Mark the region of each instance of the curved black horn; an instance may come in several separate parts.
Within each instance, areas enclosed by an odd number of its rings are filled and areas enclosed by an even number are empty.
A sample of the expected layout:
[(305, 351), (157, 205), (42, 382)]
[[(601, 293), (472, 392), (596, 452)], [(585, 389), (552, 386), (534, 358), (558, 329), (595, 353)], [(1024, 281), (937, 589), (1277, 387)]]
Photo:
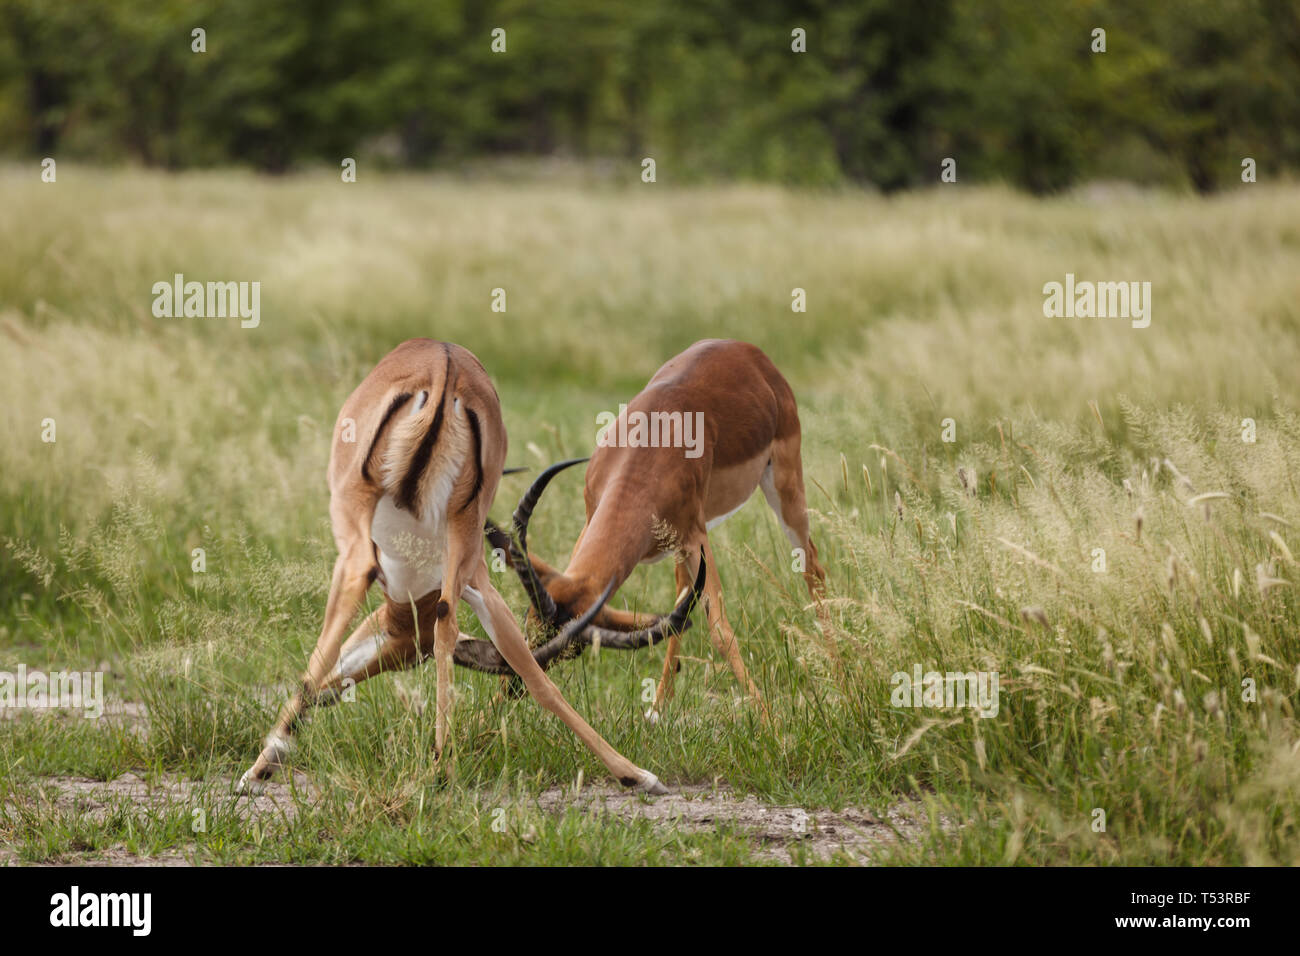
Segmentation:
[(514, 539), (489, 519), (485, 524), (485, 533), (493, 550), (501, 550), (506, 556), (507, 563), (517, 574), (532, 604), (547, 622), (554, 622), (558, 614), (558, 610), (553, 599), (532, 570), (531, 564), (520, 550)]
[(542, 493), (555, 475), (572, 466), (590, 460), (585, 457), (563, 461), (549, 467), (538, 476), (521, 498), (513, 515), (513, 532), (518, 537), (521, 550), (526, 554), (527, 546), (526, 537), (527, 525)]
[[(615, 582), (611, 580), (604, 591), (584, 614), (568, 623), (557, 635), (545, 644), (532, 650), (533, 658), (545, 670), (575, 639), (579, 639), (589, 628), (592, 621), (614, 590)], [(514, 674), (514, 670), (490, 641), (474, 639), (458, 641), (454, 650), (453, 661), (457, 664), (471, 669), (494, 674)]]
[(582, 643), (588, 646), (598, 639), (601, 649), (633, 650), (658, 643), (662, 638), (671, 634), (680, 634), (691, 626), (690, 616), (703, 590), (706, 578), (706, 564), (702, 548), (701, 550), (699, 568), (692, 588), (670, 615), (661, 618), (648, 628), (636, 631), (618, 631), (596, 626), (588, 626), (582, 637)]
[(537, 577), (527, 556), (527, 525), (543, 491), (556, 474), (574, 465), (588, 461), (588, 457), (563, 461), (549, 467), (538, 476), (521, 498), (512, 517), (513, 534), (508, 536), (509, 542), (508, 549), (514, 567), (534, 607), (544, 620), (552, 624), (557, 623), (558, 609), (550, 595)]

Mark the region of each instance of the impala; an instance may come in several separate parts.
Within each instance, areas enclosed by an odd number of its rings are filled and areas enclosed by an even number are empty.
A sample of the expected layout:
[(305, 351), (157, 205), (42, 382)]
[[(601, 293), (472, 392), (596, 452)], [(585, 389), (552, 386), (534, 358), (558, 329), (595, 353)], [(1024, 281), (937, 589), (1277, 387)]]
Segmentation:
[[(737, 341), (705, 339), (662, 365), (643, 390), (615, 416), (606, 412), (607, 425), (588, 463), (585, 485), (586, 522), (563, 572), (527, 551), (527, 524), (545, 487), (558, 472), (588, 459), (561, 462), (541, 474), (522, 498), (513, 518), (516, 538), (490, 527), (492, 545), (505, 549), (531, 600), (532, 615), (555, 626), (570, 626), (583, 610), (595, 606), (611, 582), (617, 590), (638, 564), (655, 562), (676, 550), (675, 575), (679, 593), (688, 588), (702, 561), (713, 569), (704, 584), (704, 602), (712, 643), (729, 665), (741, 687), (763, 707), (761, 693), (749, 677), (724, 608), (721, 587), (707, 533), (744, 505), (760, 487), (792, 545), (803, 551), (805, 584), (816, 602), (823, 595), (825, 576), (810, 536), (801, 462), (801, 429), (794, 394), (785, 379), (760, 348)], [(603, 646), (642, 647), (653, 640), (622, 641), (619, 633), (659, 622), (601, 606), (591, 618), (583, 643), (598, 639)], [(648, 717), (655, 719), (671, 691), (680, 644), (679, 628), (670, 632), (662, 676)], [(627, 425), (628, 420), (660, 430), (654, 434)], [(690, 442), (693, 421), (701, 424)]]
[[(452, 662), (490, 673), (517, 674), (536, 701), (563, 721), (621, 783), (650, 793), (667, 793), (654, 774), (622, 757), (570, 706), (542, 669), (572, 644), (591, 640), (584, 632), (612, 590), (612, 581), (595, 589), (590, 600), (549, 643), (531, 652), (516, 621), (488, 575), (481, 537), (506, 459), (507, 443), (498, 397), (481, 363), (464, 347), (423, 338), (404, 342), (382, 360), (344, 403), (336, 424), (328, 472), (331, 523), (338, 550), (320, 637), (296, 695), (285, 705), (258, 758), (240, 781), (240, 789), (252, 789), (272, 775), (289, 751), (299, 723), (311, 706), (336, 702), (344, 688), (384, 671), (408, 667), (424, 658), (432, 645), (437, 680), (435, 744), (439, 758), (446, 745)], [(688, 616), (704, 584), (704, 569), (671, 614), (642, 629), (613, 637), (610, 646), (641, 646), (690, 625)], [(346, 629), (376, 579), (385, 601), (344, 641)], [(491, 642), (459, 633), (456, 606), (462, 596), (482, 625)]]

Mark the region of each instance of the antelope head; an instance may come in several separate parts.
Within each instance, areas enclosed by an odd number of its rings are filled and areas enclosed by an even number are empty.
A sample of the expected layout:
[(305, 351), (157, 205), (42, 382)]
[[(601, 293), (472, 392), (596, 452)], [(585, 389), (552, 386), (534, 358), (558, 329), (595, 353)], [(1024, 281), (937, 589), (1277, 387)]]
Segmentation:
[[(669, 614), (658, 616), (650, 626), (635, 630), (621, 630), (602, 626), (605, 599), (623, 582), (615, 571), (600, 598), (592, 605), (586, 598), (582, 588), (562, 574), (531, 558), (527, 548), (528, 524), (544, 490), (559, 472), (589, 459), (579, 458), (556, 463), (540, 474), (521, 498), (513, 515), (511, 535), (489, 521), (485, 532), (493, 548), (504, 552), (507, 562), (518, 576), (530, 600), (529, 618), (549, 633), (558, 631), (560, 635), (549, 641), (547, 647), (567, 637), (565, 642), (581, 650), (597, 641), (602, 648), (631, 650), (654, 645), (667, 636), (681, 633), (691, 626), (690, 616), (704, 588), (707, 566), (702, 552), (694, 584), (680, 596), (677, 605)], [(580, 614), (584, 620), (581, 628), (574, 625)]]

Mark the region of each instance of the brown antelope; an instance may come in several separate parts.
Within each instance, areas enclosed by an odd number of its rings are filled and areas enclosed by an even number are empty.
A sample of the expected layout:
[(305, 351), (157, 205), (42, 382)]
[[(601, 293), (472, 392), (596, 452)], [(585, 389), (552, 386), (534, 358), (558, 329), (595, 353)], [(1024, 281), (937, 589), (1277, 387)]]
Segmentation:
[[(446, 744), (452, 662), (492, 673), (517, 674), (540, 705), (560, 717), (621, 783), (651, 793), (667, 792), (655, 776), (621, 756), (570, 706), (542, 669), (573, 641), (590, 640), (582, 634), (612, 590), (601, 585), (557, 637), (533, 652), (488, 574), (481, 537), (506, 459), (507, 443), (498, 397), (481, 363), (464, 347), (420, 338), (399, 345), (374, 368), (343, 405), (335, 428), (328, 473), (331, 524), (338, 550), (321, 633), (297, 694), (285, 705), (257, 760), (240, 781), (240, 789), (252, 789), (272, 775), (288, 752), (297, 726), (310, 706), (336, 702), (344, 688), (381, 672), (411, 666), (433, 651), (437, 675), (435, 746), (440, 757)], [(670, 630), (683, 630), (703, 584), (703, 572), (672, 614), (638, 633), (621, 635), (626, 647), (655, 642)], [(381, 584), (385, 601), (344, 641), (345, 631), (375, 579)], [(484, 628), (491, 643), (458, 632), (457, 603), (463, 596)]]
[[(518, 544), (494, 528), (488, 531), (494, 546), (506, 548), (533, 605), (530, 615), (560, 627), (594, 605), (612, 578), (616, 590), (640, 563), (654, 563), (676, 548), (675, 575), (679, 592), (689, 586), (702, 557), (712, 569), (704, 586), (704, 602), (713, 646), (724, 656), (741, 687), (763, 706), (761, 694), (749, 677), (724, 608), (721, 585), (706, 533), (743, 506), (757, 488), (761, 488), (793, 547), (801, 549), (805, 560), (803, 578), (815, 601), (823, 594), (825, 576), (810, 536), (801, 462), (801, 430), (795, 398), (789, 384), (765, 354), (754, 345), (728, 340), (704, 340), (663, 364), (646, 386), (607, 427), (588, 463), (585, 485), (586, 523), (562, 572), (527, 551), (527, 523), (545, 487), (557, 472), (587, 459), (561, 462), (540, 475), (519, 503), (514, 526)], [(595, 613), (583, 644), (598, 638), (603, 646), (641, 646), (652, 641), (619, 641), (619, 632), (656, 622), (606, 607)], [(677, 632), (669, 637), (663, 671), (648, 718), (655, 719), (672, 689), (680, 640)]]

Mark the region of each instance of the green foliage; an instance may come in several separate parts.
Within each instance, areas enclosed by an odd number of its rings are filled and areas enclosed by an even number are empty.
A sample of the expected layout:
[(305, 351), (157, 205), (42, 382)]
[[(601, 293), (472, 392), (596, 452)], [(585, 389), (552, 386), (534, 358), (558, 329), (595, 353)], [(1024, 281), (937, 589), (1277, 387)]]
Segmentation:
[[(1254, 157), (1267, 176), (1300, 165), (1300, 12), (1287, 0), (1197, 0), (1135, 5), (1111, 0), (1082, 0), (1045, 6), (1032, 0), (947, 0), (769, 3), (716, 0), (614, 6), (597, 0), (378, 0), (362, 5), (214, 0), (0, 0), (0, 141), (11, 154), (133, 161), (170, 167), (236, 163), (276, 173), (306, 162), (336, 165), (346, 156), (419, 167), (495, 155), (558, 156), (636, 161), (654, 155), (665, 179), (750, 178), (797, 184), (870, 183), (887, 190), (935, 182), (943, 157), (956, 157), (961, 181), (1004, 180), (1041, 193), (1088, 177), (1184, 183), (1204, 192), (1235, 181), (1244, 155)], [(191, 52), (191, 29), (206, 30), (207, 52)], [(1107, 30), (1107, 52), (1090, 49), (1095, 28)], [(506, 52), (490, 50), (492, 30), (506, 30)], [(791, 51), (795, 28), (806, 34), (806, 53)]]

